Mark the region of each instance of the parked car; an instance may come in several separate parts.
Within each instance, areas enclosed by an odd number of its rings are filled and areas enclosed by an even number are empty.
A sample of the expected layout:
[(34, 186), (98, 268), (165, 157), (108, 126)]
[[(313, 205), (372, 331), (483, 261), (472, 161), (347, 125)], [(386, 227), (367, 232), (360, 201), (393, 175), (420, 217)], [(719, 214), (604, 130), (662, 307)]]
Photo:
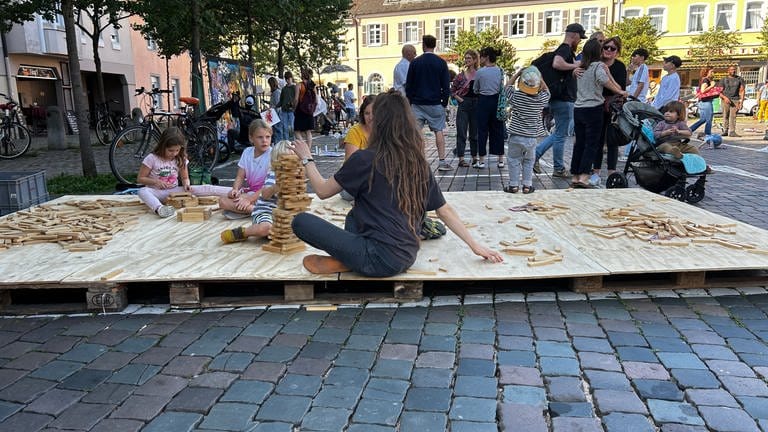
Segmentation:
[[(759, 108), (757, 99), (753, 98), (745, 98), (741, 108), (737, 113), (755, 117)], [(698, 109), (698, 99), (694, 96), (684, 101), (687, 105), (688, 117), (693, 118), (699, 116)], [(717, 98), (713, 102), (713, 110), (715, 115), (721, 115), (722, 113), (721, 99)]]

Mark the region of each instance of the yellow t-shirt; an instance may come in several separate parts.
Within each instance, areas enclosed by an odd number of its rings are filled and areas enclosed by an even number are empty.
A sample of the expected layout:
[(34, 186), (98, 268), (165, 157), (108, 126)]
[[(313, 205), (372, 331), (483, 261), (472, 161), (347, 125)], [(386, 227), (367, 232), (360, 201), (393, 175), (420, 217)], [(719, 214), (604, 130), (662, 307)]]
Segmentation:
[(367, 148), (368, 137), (366, 133), (359, 122), (351, 127), (347, 133), (346, 137), (344, 139), (344, 144), (348, 143), (354, 145), (361, 150)]

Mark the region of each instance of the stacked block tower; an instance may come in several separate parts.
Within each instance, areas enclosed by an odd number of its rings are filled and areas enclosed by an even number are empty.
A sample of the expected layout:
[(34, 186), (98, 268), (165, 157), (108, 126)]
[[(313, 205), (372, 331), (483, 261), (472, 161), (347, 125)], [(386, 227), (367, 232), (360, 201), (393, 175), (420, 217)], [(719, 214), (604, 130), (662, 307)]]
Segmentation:
[(313, 199), (306, 194), (305, 172), (300, 160), (295, 154), (285, 154), (280, 156), (278, 162), (274, 167), (276, 178), (276, 183), (279, 188), (278, 206), (273, 210), (273, 223), (269, 236), (270, 242), (262, 247), (266, 251), (284, 254), (291, 254), (305, 249), (305, 245), (293, 232), (291, 226), (292, 219), (295, 215), (308, 209)]

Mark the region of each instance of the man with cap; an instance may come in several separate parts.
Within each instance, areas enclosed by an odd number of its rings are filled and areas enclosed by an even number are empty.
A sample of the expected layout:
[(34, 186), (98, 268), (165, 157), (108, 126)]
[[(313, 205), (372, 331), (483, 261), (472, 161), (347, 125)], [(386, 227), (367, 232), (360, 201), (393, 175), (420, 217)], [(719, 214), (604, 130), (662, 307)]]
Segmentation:
[(735, 137), (739, 136), (736, 132), (736, 117), (738, 112), (742, 107), (744, 99), (745, 85), (744, 81), (740, 76), (736, 75), (736, 66), (730, 66), (727, 71), (727, 76), (721, 79), (718, 85), (723, 89), (720, 95), (723, 115), (724, 135)]
[(669, 102), (679, 100), (680, 86), (680, 78), (677, 69), (682, 65), (682, 60), (676, 55), (663, 58), (663, 69), (668, 73), (661, 80), (658, 92), (652, 103), (652, 106), (659, 110)]
[(566, 26), (564, 41), (555, 51), (551, 67), (562, 74), (563, 82), (565, 87), (564, 91), (552, 91), (549, 103), (549, 109), (555, 121), (554, 131), (536, 147), (534, 172), (539, 173), (538, 161), (545, 152), (553, 148), (554, 177), (568, 178), (570, 174), (565, 167), (563, 157), (565, 141), (568, 135), (568, 130), (573, 118), (573, 105), (576, 98), (576, 82), (573, 76), (573, 70), (578, 68), (579, 64), (575, 62), (575, 52), (581, 40), (587, 38), (583, 26), (577, 23), (573, 23)]

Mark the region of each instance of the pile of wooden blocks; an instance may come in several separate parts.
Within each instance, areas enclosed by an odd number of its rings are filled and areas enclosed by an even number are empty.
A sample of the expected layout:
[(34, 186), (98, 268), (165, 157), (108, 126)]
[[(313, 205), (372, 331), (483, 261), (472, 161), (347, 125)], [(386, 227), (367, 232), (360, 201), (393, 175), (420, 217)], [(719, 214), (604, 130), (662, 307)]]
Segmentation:
[(306, 186), (304, 169), (298, 156), (291, 154), (280, 155), (278, 162), (274, 167), (276, 178), (276, 183), (279, 189), (278, 205), (273, 211), (273, 223), (269, 236), (270, 242), (262, 247), (265, 251), (289, 254), (303, 250), (307, 247), (293, 232), (291, 225), (294, 216), (299, 213), (309, 208), (312, 199), (306, 193)]
[(170, 194), (168, 200), (167, 198), (166, 204), (175, 207), (176, 209), (180, 209), (186, 207), (195, 207), (200, 205), (198, 197), (195, 196), (188, 192), (177, 192)]

